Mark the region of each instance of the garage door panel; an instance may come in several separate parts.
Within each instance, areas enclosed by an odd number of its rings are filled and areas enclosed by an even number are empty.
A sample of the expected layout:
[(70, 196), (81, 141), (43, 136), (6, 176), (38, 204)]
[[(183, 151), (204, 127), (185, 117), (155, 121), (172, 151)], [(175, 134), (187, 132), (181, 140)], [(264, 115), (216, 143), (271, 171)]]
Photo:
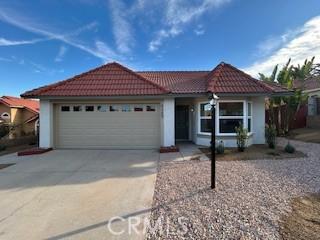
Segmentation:
[(132, 136), (130, 135), (139, 136), (151, 136), (159, 133), (156, 129), (61, 129), (63, 133), (60, 134), (60, 137), (75, 136), (79, 136), (84, 137), (84, 135), (87, 136), (101, 136), (105, 137), (106, 135), (115, 137), (118, 136)]
[(130, 149), (137, 149), (158, 148), (160, 145), (160, 109), (159, 105), (151, 104), (155, 105), (157, 110), (154, 112), (97, 112), (95, 107), (95, 112), (72, 112), (72, 106), (70, 112), (60, 112), (61, 105), (56, 105), (56, 116), (57, 120), (56, 133), (56, 146), (60, 148), (97, 148)]

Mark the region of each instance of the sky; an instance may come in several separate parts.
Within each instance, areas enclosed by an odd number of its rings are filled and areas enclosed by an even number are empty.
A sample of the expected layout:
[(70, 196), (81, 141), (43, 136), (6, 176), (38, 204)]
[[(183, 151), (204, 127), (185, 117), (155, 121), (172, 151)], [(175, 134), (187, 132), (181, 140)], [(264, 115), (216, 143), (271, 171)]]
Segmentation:
[(111, 61), (116, 61), (134, 70), (211, 70), (222, 61), (229, 63), (245, 71), (255, 77), (260, 73), (269, 74), (276, 64), (283, 65), (290, 57), (295, 64), (300, 63), (305, 59), (316, 55), (316, 62), (320, 62), (320, 0), (280, 0), (155, 0), (30, 0), (26, 1), (8, 0), (0, 0), (0, 95), (18, 96), (25, 91), (68, 78)]

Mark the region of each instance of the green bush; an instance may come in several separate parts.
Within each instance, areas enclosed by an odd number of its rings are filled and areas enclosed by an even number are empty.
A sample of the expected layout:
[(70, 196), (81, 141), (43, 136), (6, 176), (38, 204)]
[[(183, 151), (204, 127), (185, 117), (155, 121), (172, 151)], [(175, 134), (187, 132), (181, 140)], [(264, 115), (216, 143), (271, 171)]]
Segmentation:
[(246, 128), (244, 128), (242, 124), (238, 127), (235, 127), (237, 143), (238, 151), (243, 152), (245, 149), (247, 145), (248, 131)]
[(265, 138), (269, 148), (270, 148), (274, 149), (276, 146), (276, 133), (277, 135), (276, 127), (273, 125), (266, 125), (265, 130)]
[(224, 154), (224, 150), (225, 150), (223, 141), (220, 141), (217, 146), (216, 149), (217, 154)]
[(291, 153), (291, 154), (295, 152), (295, 147), (293, 146), (288, 142), (284, 149), (286, 151), (284, 152), (290, 153)]

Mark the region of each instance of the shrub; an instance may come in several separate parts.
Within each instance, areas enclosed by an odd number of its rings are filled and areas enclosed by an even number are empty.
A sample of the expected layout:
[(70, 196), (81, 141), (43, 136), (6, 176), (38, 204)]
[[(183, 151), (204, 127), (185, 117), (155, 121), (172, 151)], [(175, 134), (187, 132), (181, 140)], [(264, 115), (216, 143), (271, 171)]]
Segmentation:
[(265, 130), (265, 138), (269, 148), (270, 148), (274, 149), (276, 146), (276, 135), (277, 133), (275, 125), (266, 125)]
[(295, 152), (295, 150), (294, 146), (293, 146), (288, 142), (284, 149), (286, 151), (284, 152), (290, 153), (291, 153), (291, 154)]
[(224, 145), (223, 141), (220, 141), (217, 146), (216, 149), (217, 154), (223, 154), (225, 149), (224, 146)]
[(2, 145), (0, 145), (0, 151), (2, 151), (6, 150), (6, 146)]
[(0, 139), (8, 134), (10, 129), (8, 124), (0, 124)]
[(242, 124), (238, 127), (235, 127), (237, 143), (238, 151), (243, 152), (245, 150), (247, 143), (248, 134), (248, 130), (245, 128), (244, 128)]

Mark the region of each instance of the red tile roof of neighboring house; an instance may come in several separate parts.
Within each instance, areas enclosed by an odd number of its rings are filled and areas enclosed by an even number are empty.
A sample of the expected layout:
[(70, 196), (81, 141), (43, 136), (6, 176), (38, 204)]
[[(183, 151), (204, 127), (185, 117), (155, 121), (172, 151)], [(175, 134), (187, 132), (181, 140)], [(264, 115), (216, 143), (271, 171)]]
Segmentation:
[(205, 93), (209, 92), (233, 94), (261, 94), (288, 93), (287, 89), (275, 84), (264, 83), (252, 77), (229, 64), (223, 63), (219, 64), (216, 68), (211, 71), (141, 71), (135, 72), (117, 63), (110, 63), (61, 82), (35, 89), (22, 94), (23, 97), (62, 96), (116, 96), (149, 95), (174, 94), (184, 94)]
[(303, 81), (296, 80), (293, 84), (295, 88), (303, 88), (303, 90), (311, 90), (320, 89), (320, 77), (311, 77)]
[(39, 113), (39, 101), (35, 100), (26, 99), (9, 96), (4, 96), (0, 98), (0, 102), (8, 106), (13, 107), (24, 107), (36, 113)]
[(24, 121), (24, 123), (28, 123), (38, 119), (39, 118), (39, 114), (36, 114), (32, 116)]

